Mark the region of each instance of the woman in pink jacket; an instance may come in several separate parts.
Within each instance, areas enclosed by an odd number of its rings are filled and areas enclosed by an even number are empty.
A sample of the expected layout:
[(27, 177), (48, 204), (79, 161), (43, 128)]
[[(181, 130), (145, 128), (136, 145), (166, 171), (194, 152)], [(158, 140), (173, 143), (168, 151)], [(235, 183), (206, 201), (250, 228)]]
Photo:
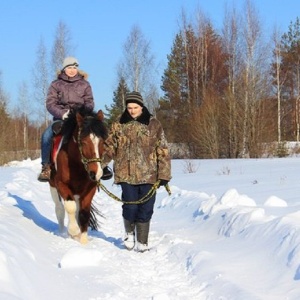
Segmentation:
[(58, 122), (66, 118), (71, 110), (76, 109), (83, 106), (92, 110), (94, 109), (94, 102), (93, 95), (90, 83), (87, 80), (87, 74), (78, 69), (79, 64), (77, 59), (73, 57), (65, 57), (63, 64), (62, 69), (58, 74), (57, 79), (52, 82), (49, 88), (46, 101), (46, 107), (48, 111), (53, 117), (53, 122), (43, 133), (41, 143), (41, 156), (42, 170), (37, 179), (42, 182), (46, 182), (49, 180), (51, 171), (50, 166), (51, 161), (50, 160), (51, 149), (53, 134), (53, 125)]

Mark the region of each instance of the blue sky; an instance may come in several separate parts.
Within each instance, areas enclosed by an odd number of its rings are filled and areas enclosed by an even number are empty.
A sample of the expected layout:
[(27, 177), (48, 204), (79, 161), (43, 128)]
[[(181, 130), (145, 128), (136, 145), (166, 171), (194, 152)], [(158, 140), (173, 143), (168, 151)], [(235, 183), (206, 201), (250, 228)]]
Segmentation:
[[(78, 58), (81, 68), (89, 74), (89, 80), (92, 85), (97, 110), (112, 103), (113, 92), (116, 87), (116, 67), (122, 56), (122, 46), (129, 35), (133, 25), (138, 25), (147, 40), (151, 40), (152, 52), (156, 58), (156, 62), (160, 67), (160, 78), (167, 63), (167, 56), (170, 52), (174, 36), (178, 32), (181, 8), (183, 8), (191, 16), (198, 7), (209, 17), (217, 28), (221, 27), (224, 16), (224, 8), (226, 3), (230, 5), (234, 2), (238, 9), (244, 4), (243, 0), (111, 0), (87, 0), (83, 1), (55, 0), (12, 0), (0, 2), (0, 27), (1, 45), (0, 66), (3, 87), (11, 97), (11, 104), (15, 105), (18, 94), (18, 89), (22, 82), (26, 82), (30, 86), (32, 68), (36, 60), (36, 49), (42, 36), (49, 51), (50, 51), (53, 43), (55, 32), (59, 21), (63, 21), (71, 31), (72, 42), (76, 47), (74, 55)], [(252, 0), (263, 23), (266, 32), (270, 32), (276, 24), (283, 32), (288, 30), (288, 25), (300, 15), (300, 0)]]

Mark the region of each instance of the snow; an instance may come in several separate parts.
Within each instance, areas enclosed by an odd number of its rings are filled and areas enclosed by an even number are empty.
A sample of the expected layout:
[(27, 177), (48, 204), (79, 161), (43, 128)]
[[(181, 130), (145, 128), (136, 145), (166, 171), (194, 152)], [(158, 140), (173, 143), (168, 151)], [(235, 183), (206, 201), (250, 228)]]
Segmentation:
[[(300, 186), (299, 157), (287, 158), (219, 160), (172, 160), (171, 196), (162, 188), (158, 189), (154, 215), (152, 219), (149, 238), (150, 251), (143, 253), (123, 249), (122, 239), (124, 234), (120, 203), (110, 198), (101, 190), (95, 195), (94, 202), (103, 215), (99, 220), (101, 224), (99, 231), (89, 231), (89, 244), (82, 245), (68, 237), (67, 233), (59, 234), (57, 222), (48, 184), (36, 181), (40, 166), (40, 160), (15, 162), (0, 168), (0, 300), (61, 300), (65, 299), (80, 300), (120, 299), (171, 300), (183, 299), (228, 300), (285, 300), (300, 300)], [(110, 191), (120, 197), (121, 189), (110, 180), (103, 182)]]

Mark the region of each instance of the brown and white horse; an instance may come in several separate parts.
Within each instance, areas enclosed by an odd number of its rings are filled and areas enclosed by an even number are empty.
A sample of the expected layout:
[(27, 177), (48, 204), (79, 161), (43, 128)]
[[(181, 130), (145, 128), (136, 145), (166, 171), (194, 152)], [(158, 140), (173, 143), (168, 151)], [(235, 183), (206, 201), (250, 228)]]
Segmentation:
[(68, 233), (72, 238), (77, 239), (83, 244), (88, 243), (88, 228), (90, 224), (95, 229), (97, 226), (96, 216), (93, 210), (92, 200), (97, 189), (97, 183), (102, 176), (101, 159), (104, 141), (107, 136), (107, 129), (103, 121), (104, 117), (101, 109), (97, 113), (83, 109), (78, 110), (78, 111), (71, 113), (62, 126), (61, 132), (62, 138), (60, 142), (59, 148), (53, 159), (54, 164), (52, 165), (50, 184), (51, 195), (55, 205), (55, 210), (59, 226), (60, 232), (64, 232), (64, 227), (65, 211), (68, 216), (68, 224), (67, 229)]

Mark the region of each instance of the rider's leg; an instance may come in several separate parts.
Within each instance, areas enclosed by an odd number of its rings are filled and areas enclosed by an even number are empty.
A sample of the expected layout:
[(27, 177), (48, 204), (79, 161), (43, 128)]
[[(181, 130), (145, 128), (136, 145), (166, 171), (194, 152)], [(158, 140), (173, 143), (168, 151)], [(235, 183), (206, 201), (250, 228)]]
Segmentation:
[(39, 182), (40, 181), (48, 181), (50, 178), (50, 159), (52, 140), (53, 136), (52, 125), (49, 125), (45, 130), (42, 135), (41, 144), (41, 156), (42, 170), (38, 177)]

